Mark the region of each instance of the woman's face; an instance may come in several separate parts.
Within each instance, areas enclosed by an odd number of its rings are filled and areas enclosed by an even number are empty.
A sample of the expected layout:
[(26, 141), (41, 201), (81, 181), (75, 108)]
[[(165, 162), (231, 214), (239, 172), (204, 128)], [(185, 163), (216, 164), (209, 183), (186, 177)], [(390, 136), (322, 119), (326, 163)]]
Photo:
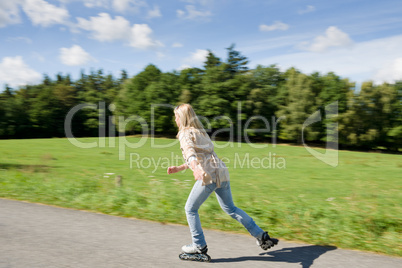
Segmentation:
[(175, 115), (175, 120), (177, 127), (180, 127), (180, 123), (179, 116), (176, 112)]

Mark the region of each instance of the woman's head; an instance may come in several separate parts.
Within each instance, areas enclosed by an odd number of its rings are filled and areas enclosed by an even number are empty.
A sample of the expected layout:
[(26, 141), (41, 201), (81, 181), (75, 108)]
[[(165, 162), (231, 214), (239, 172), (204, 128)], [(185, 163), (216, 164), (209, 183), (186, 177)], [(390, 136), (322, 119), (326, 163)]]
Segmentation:
[(191, 105), (189, 104), (181, 104), (174, 109), (175, 115), (175, 120), (179, 130), (181, 130), (185, 128), (192, 127), (198, 129), (202, 132), (205, 133), (203, 126), (199, 120)]

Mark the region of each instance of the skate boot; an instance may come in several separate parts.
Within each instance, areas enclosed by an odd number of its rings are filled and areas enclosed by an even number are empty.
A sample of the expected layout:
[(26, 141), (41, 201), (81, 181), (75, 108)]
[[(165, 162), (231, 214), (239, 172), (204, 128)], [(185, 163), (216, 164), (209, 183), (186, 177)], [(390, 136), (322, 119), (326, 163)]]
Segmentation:
[(183, 260), (195, 261), (204, 262), (210, 262), (211, 258), (210, 257), (207, 253), (208, 249), (207, 246), (202, 247), (204, 248), (199, 248), (192, 244), (190, 245), (186, 245), (182, 247), (182, 252), (179, 256), (180, 259)]
[(279, 240), (274, 238), (272, 238), (267, 234), (269, 233), (265, 232), (262, 237), (261, 239), (257, 239), (256, 243), (257, 243), (258, 247), (259, 246), (264, 250), (266, 250), (274, 246), (275, 245), (277, 245)]

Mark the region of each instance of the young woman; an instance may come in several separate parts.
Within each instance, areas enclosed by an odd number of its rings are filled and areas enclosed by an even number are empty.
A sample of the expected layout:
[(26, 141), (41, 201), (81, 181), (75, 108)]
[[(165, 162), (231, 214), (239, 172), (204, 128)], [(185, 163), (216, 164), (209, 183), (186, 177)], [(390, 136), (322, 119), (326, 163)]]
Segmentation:
[(233, 218), (240, 222), (257, 241), (257, 245), (266, 250), (278, 243), (277, 239), (272, 238), (257, 225), (252, 218), (243, 211), (235, 206), (232, 199), (228, 170), (224, 163), (218, 157), (214, 151), (214, 147), (212, 142), (195, 113), (190, 104), (183, 104), (176, 107), (174, 111), (175, 115), (175, 121), (179, 129), (177, 136), (180, 142), (180, 146), (185, 162), (182, 166), (172, 166), (167, 169), (168, 174), (176, 173), (189, 168), (193, 171), (193, 174), (196, 181), (185, 205), (185, 210), (192, 237), (192, 244), (183, 246), (182, 251), (189, 254), (196, 253), (207, 253), (207, 246), (201, 225), (198, 210), (203, 203), (209, 196), (214, 191), (222, 209)]

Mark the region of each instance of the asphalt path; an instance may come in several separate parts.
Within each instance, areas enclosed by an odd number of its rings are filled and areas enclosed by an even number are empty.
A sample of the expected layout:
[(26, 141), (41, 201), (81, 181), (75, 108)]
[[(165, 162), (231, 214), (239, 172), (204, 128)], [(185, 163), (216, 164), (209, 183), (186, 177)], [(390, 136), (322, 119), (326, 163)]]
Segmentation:
[(95, 213), (4, 199), (0, 199), (0, 268), (29, 268), (68, 267), (81, 268), (148, 267), (304, 267), (318, 267), (389, 268), (402, 267), (402, 258), (392, 257), (356, 251), (281, 241), (278, 245), (268, 251), (264, 251), (255, 245), (255, 239), (247, 235), (242, 235), (210, 230), (205, 230), (210, 255), (212, 259), (212, 263), (198, 263), (179, 260), (178, 256), (181, 246), (190, 242), (188, 226), (173, 225), (119, 217)]

